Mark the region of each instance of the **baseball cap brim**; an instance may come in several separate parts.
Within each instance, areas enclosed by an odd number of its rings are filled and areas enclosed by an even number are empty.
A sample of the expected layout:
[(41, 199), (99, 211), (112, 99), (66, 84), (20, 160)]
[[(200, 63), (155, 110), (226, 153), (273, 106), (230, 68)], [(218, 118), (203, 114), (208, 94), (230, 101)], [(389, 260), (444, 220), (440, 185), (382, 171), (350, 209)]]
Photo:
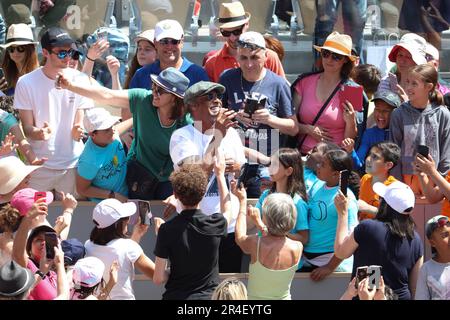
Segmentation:
[(136, 213), (137, 209), (137, 207), (135, 203), (133, 202), (125, 202), (127, 203), (122, 203), (120, 212), (121, 218), (129, 217), (130, 216)]
[(115, 116), (111, 116), (104, 120), (99, 127), (94, 130), (105, 130), (110, 128), (115, 125), (115, 124), (119, 122), (120, 118), (120, 117)]
[(187, 103), (191, 101), (197, 97), (199, 97), (215, 91), (219, 93), (219, 94), (223, 94), (225, 91), (226, 90), (224, 86), (220, 84), (216, 83), (212, 83), (210, 87), (198, 93), (193, 96), (187, 97), (189, 96), (185, 95), (184, 100), (185, 103)]
[(420, 53), (418, 49), (414, 46), (407, 43), (398, 43), (393, 47), (388, 56), (389, 60), (392, 62), (396, 62), (397, 55), (400, 48), (403, 48), (408, 51), (411, 55), (412, 59), (416, 64), (417, 65), (424, 64), (428, 63), (424, 55)]
[(164, 89), (169, 92), (182, 99), (184, 98), (184, 93), (182, 94), (179, 93), (174, 91), (173, 88), (170, 87), (163, 83), (159, 80), (157, 75), (152, 74), (151, 76), (151, 80), (156, 83), (156, 84)]
[[(0, 194), (5, 195), (13, 191), (20, 183), (23, 179), (37, 169), (43, 167), (41, 166), (26, 165), (25, 167), (20, 170), (18, 170), (16, 174), (8, 181), (2, 185), (0, 187)], [(0, 200), (0, 204), (2, 204), (10, 201), (12, 196), (12, 195), (9, 197), (1, 197)]]
[(376, 182), (373, 186), (373, 191), (379, 196), (384, 198), (387, 190), (387, 186), (380, 182)]

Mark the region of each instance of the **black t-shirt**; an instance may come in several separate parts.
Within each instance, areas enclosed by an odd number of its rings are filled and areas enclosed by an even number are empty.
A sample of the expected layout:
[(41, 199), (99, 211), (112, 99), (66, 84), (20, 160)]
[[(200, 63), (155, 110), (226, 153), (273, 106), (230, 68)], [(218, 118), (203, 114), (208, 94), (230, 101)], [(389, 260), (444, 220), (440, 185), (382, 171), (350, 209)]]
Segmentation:
[(417, 232), (414, 232), (414, 237), (411, 241), (406, 238), (400, 238), (391, 234), (386, 224), (380, 221), (374, 220), (364, 220), (354, 228), (354, 236), (355, 240), (358, 244), (358, 248), (354, 253), (354, 261), (352, 273), (352, 278), (355, 276), (356, 268), (361, 266), (378, 265), (382, 265), (382, 275), (386, 284), (391, 287), (398, 296), (400, 300), (408, 300), (412, 299), (409, 287), (409, 275), (415, 264), (423, 254), (423, 247), (422, 242)]
[(210, 300), (212, 293), (219, 282), (218, 265), (218, 252), (221, 239), (227, 235), (227, 223), (222, 214), (215, 214), (207, 216), (199, 210), (184, 210), (177, 216), (171, 220), (161, 225), (158, 235), (154, 252), (156, 256), (170, 261), (170, 275), (165, 287), (166, 291), (163, 295), (163, 300), (184, 300), (188, 299), (205, 300)]

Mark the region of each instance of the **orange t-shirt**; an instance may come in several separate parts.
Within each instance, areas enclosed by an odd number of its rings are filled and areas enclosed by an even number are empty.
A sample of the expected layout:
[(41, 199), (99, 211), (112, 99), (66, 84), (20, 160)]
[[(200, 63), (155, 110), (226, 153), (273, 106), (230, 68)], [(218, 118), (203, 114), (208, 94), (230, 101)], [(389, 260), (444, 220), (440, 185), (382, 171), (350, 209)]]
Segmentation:
[[(378, 207), (380, 202), (379, 197), (373, 190), (372, 186), (373, 176), (370, 174), (365, 174), (360, 181), (360, 187), (359, 198), (367, 203), (372, 206)], [(360, 211), (359, 214), (359, 220), (370, 219), (374, 219), (375, 215), (368, 212), (364, 212)], [(397, 181), (393, 176), (389, 176), (383, 183), (387, 186), (396, 181)]]
[[(441, 214), (446, 216), (449, 217), (450, 217), (450, 199), (444, 198), (444, 200), (442, 206), (442, 210)], [(450, 183), (450, 172), (449, 172), (446, 177), (447, 182)]]
[[(210, 80), (214, 82), (219, 82), (219, 78), (223, 71), (233, 68), (239, 68), (239, 64), (235, 58), (228, 53), (229, 45), (225, 42), (224, 46), (218, 51), (209, 57), (205, 63), (204, 68), (206, 71)], [(285, 78), (284, 70), (282, 65), (277, 54), (271, 49), (267, 49), (267, 58), (264, 67), (270, 70), (276, 74)]]

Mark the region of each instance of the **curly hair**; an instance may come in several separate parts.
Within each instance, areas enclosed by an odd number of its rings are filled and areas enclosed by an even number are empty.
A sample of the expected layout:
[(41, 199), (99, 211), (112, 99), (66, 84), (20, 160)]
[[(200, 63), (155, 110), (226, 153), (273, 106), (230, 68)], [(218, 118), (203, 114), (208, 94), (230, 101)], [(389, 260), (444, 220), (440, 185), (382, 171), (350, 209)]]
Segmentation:
[(175, 196), (180, 200), (183, 205), (188, 206), (196, 206), (202, 199), (206, 191), (208, 180), (206, 174), (200, 165), (194, 164), (188, 164), (181, 166), (179, 170), (174, 171), (170, 176), (170, 180), (172, 184)]
[(4, 96), (0, 97), (0, 109), (11, 114), (19, 121), (18, 110), (13, 108), (14, 101), (14, 97), (12, 96)]
[(0, 232), (15, 232), (18, 228), (22, 219), (22, 217), (17, 209), (16, 209), (9, 204), (8, 204), (1, 208), (0, 213)]

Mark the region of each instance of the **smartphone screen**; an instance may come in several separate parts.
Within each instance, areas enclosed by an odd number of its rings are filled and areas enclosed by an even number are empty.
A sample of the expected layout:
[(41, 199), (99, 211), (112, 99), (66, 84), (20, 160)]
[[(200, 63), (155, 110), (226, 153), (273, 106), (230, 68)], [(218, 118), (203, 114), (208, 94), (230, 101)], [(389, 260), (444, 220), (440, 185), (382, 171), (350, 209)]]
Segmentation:
[(54, 232), (46, 232), (45, 235), (46, 256), (47, 259), (54, 259), (55, 254), (54, 251), (54, 247), (57, 247), (58, 245), (58, 237), (56, 233)]
[(341, 172), (340, 170), (340, 177), (339, 184), (341, 192), (346, 196), (347, 196), (348, 182), (350, 171), (346, 170), (342, 170)]
[(131, 216), (130, 217), (129, 224), (134, 225), (138, 223), (139, 222), (140, 224), (151, 225), (150, 220), (152, 216), (151, 210), (150, 203), (149, 201), (141, 200), (133, 199), (135, 200), (130, 200), (127, 202), (131, 202), (135, 203), (136, 207), (137, 208), (136, 213)]
[(368, 275), (368, 266), (364, 266), (362, 267), (358, 267), (356, 273), (355, 288), (358, 288), (359, 284), (359, 282), (365, 279)]
[(40, 199), (42, 199), (40, 198), (46, 199), (47, 195), (46, 192), (35, 192), (34, 197), (34, 202), (36, 202)]
[(418, 153), (427, 158), (428, 158), (429, 152), (429, 147), (425, 145), (418, 145), (417, 150)]
[(390, 72), (389, 72), (388, 76), (389, 78), (390, 90), (394, 92), (397, 92), (398, 90), (397, 86), (398, 82), (397, 77), (396, 75)]
[(248, 114), (251, 117), (254, 112), (258, 109), (258, 100), (253, 99), (249, 98), (247, 98), (246, 100), (245, 98), (244, 112)]
[(340, 91), (340, 100), (341, 104), (345, 102), (345, 101), (349, 101), (352, 105), (355, 111), (361, 112), (363, 109), (363, 87), (361, 86), (349, 86), (345, 85), (343, 90)]

